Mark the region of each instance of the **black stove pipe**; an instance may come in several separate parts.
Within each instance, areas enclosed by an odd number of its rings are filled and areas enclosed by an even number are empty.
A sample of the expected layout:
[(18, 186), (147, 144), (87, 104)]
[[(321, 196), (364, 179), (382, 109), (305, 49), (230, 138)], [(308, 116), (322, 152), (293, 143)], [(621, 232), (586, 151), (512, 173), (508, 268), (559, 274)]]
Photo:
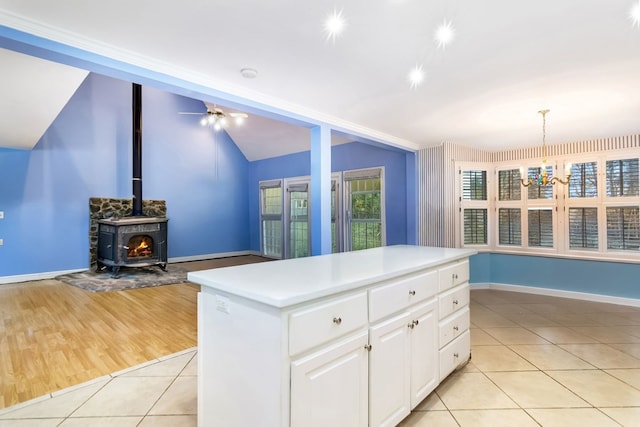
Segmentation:
[(132, 216), (142, 216), (142, 155), (142, 89), (140, 84), (133, 83), (132, 98), (133, 126), (133, 179), (132, 183), (133, 189), (133, 199)]

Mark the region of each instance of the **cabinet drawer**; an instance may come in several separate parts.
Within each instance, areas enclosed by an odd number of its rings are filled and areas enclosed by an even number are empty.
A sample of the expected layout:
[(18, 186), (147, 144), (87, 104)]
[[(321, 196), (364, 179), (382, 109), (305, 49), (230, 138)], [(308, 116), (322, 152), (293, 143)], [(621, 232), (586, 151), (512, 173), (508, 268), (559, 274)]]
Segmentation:
[(439, 288), (440, 292), (444, 291), (469, 280), (469, 262), (467, 260), (454, 263), (440, 269), (439, 272)]
[(467, 362), (470, 355), (470, 332), (467, 330), (457, 338), (440, 350), (439, 356), (440, 360), (440, 382), (459, 366)]
[(289, 351), (291, 355), (296, 354), (320, 344), (354, 331), (367, 325), (367, 296), (366, 291), (353, 295), (329, 301), (325, 303), (291, 313), (289, 323)]
[(465, 306), (465, 308), (456, 312), (450, 316), (440, 321), (439, 326), (439, 347), (441, 348), (466, 331), (469, 327), (470, 322), (469, 313), (469, 308)]
[(469, 303), (469, 285), (465, 283), (439, 295), (439, 318), (443, 319), (452, 313), (468, 305)]
[(371, 322), (378, 320), (414, 304), (425, 300), (433, 296), (437, 293), (438, 285), (438, 271), (434, 270), (426, 273), (423, 273), (371, 289), (370, 293), (369, 318)]

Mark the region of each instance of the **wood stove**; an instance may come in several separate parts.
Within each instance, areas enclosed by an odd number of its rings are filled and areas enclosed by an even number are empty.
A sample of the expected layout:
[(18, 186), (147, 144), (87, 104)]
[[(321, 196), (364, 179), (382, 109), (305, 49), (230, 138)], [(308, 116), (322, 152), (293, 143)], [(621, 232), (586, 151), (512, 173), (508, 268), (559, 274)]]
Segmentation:
[(97, 221), (98, 227), (97, 271), (107, 268), (111, 269), (113, 275), (117, 277), (121, 267), (139, 267), (156, 265), (165, 270), (167, 262), (167, 218), (136, 216), (118, 218), (102, 219)]

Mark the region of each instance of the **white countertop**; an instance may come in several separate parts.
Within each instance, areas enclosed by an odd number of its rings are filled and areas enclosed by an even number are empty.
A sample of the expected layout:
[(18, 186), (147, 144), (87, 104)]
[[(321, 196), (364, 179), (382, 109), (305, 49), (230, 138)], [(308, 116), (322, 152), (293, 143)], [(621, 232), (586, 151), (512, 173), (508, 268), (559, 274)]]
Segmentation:
[(188, 273), (188, 280), (203, 286), (280, 308), (286, 307), (318, 298), (354, 289), (383, 280), (471, 256), (477, 252), (473, 250), (404, 245), (397, 245), (358, 251), (252, 264), (198, 271)]

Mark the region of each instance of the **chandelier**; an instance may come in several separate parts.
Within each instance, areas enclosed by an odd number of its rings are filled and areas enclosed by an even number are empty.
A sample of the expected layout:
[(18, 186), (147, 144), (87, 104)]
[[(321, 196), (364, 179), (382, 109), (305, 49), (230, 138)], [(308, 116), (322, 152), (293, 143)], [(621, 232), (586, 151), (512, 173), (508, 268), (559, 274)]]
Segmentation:
[(528, 187), (532, 185), (544, 186), (549, 185), (554, 185), (558, 182), (565, 185), (569, 183), (571, 176), (571, 163), (566, 163), (566, 178), (562, 179), (558, 177), (549, 178), (547, 170), (546, 134), (546, 114), (551, 110), (547, 109), (545, 109), (538, 111), (542, 116), (542, 130), (543, 134), (542, 143), (542, 161), (539, 172), (533, 177), (526, 181), (521, 177), (525, 176), (526, 168), (520, 168), (521, 182), (524, 187)]

